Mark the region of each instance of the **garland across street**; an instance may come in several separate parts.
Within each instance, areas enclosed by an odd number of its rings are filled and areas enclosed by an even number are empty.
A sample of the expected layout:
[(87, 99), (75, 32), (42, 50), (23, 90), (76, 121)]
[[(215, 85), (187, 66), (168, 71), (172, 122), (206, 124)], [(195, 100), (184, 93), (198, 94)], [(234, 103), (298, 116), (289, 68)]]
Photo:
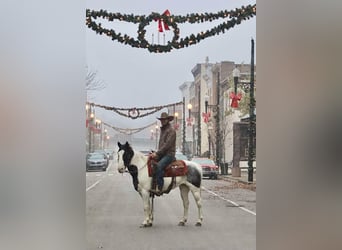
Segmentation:
[(106, 126), (111, 128), (118, 132), (128, 135), (131, 135), (139, 132), (156, 124), (155, 122), (152, 123), (146, 126), (139, 128), (131, 129), (123, 128), (119, 128), (111, 125), (107, 123), (103, 122), (104, 126), (105, 124)]
[[(180, 49), (197, 43), (206, 38), (223, 33), (244, 21), (256, 16), (256, 4), (253, 5), (243, 6), (230, 11), (226, 10), (215, 13), (199, 13), (188, 14), (185, 16), (175, 15), (171, 15), (168, 10), (161, 14), (153, 12), (149, 15), (129, 15), (118, 13), (112, 13), (102, 9), (98, 11), (86, 9), (86, 25), (98, 34), (108, 36), (111, 40), (115, 40), (126, 45), (130, 45), (131, 47), (148, 49), (149, 52), (159, 53), (164, 52), (169, 52), (173, 49)], [(171, 26), (174, 34), (172, 40), (168, 41), (166, 45), (154, 44), (150, 44), (145, 37), (146, 32), (145, 27), (149, 25), (151, 21), (159, 21), (159, 32), (163, 32), (161, 22), (167, 31)], [(192, 24), (195, 23), (209, 22), (220, 19), (230, 19), (225, 21), (209, 30), (181, 38), (179, 37), (180, 31), (178, 24), (186, 23), (187, 22)], [(103, 18), (110, 22), (116, 20), (138, 24), (137, 39), (125, 34), (117, 33), (114, 29), (104, 28), (101, 23), (94, 21), (98, 18)]]
[[(157, 112), (162, 109), (165, 108), (172, 107), (183, 104), (182, 100), (181, 102), (174, 103), (161, 106), (157, 106), (144, 108), (135, 108), (137, 107), (131, 108), (123, 108), (111, 107), (103, 105), (87, 102), (88, 105), (97, 107), (101, 108), (115, 112), (120, 115), (123, 116), (133, 119), (135, 119), (147, 116)], [(141, 113), (141, 112), (146, 112), (142, 114)], [(126, 113), (124, 112), (122, 111), (126, 111)]]

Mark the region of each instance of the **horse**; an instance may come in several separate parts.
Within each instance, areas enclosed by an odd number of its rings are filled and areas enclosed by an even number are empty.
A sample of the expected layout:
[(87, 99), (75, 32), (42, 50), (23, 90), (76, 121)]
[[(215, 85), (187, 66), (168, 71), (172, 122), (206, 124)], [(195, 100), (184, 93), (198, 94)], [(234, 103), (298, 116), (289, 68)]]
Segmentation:
[[(153, 201), (154, 195), (150, 191), (152, 187), (152, 177), (149, 177), (147, 164), (149, 157), (138, 151), (134, 151), (128, 142), (124, 144), (118, 143), (118, 163), (117, 165), (119, 173), (129, 172), (131, 174), (133, 181), (133, 185), (135, 189), (139, 194), (143, 201), (144, 215), (145, 217), (140, 227), (151, 227), (153, 222)], [(184, 209), (183, 215), (178, 224), (180, 226), (184, 226), (187, 221), (189, 204), (188, 193), (191, 191), (196, 203), (198, 210), (198, 218), (195, 226), (201, 226), (203, 222), (201, 192), (202, 170), (198, 163), (183, 160), (187, 166), (188, 170), (187, 175), (174, 177), (164, 177), (164, 185), (162, 191), (166, 191), (167, 188), (172, 189), (179, 187)], [(172, 178), (176, 179), (172, 184)]]

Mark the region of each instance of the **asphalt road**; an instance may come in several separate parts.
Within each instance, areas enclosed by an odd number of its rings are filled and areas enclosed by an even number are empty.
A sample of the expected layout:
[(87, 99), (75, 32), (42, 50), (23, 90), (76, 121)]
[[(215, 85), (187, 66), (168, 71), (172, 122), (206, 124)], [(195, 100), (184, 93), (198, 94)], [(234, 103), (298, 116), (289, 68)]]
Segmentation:
[(112, 162), (106, 172), (86, 172), (86, 179), (86, 217), (86, 224), (87, 250), (93, 250), (98, 249), (139, 250), (196, 249), (249, 250), (256, 249), (256, 200), (255, 191), (249, 190), (226, 180), (203, 180), (202, 200), (203, 208), (203, 224), (200, 228), (195, 226), (197, 215), (197, 208), (190, 192), (190, 202), (189, 215), (187, 224), (183, 227), (177, 225), (183, 213), (182, 202), (178, 188), (173, 190), (169, 194), (154, 198), (154, 219), (152, 227), (144, 228), (139, 227), (144, 218), (142, 200), (133, 187), (130, 174), (119, 174), (116, 170), (116, 165)]

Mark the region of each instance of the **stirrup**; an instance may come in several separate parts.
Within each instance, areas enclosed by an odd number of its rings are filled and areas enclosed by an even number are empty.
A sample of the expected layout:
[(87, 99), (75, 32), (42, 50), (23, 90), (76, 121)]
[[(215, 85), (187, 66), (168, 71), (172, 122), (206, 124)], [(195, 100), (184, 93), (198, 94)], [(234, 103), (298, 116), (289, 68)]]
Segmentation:
[(163, 193), (164, 192), (157, 189), (150, 189), (150, 192), (154, 194), (154, 195), (161, 196)]

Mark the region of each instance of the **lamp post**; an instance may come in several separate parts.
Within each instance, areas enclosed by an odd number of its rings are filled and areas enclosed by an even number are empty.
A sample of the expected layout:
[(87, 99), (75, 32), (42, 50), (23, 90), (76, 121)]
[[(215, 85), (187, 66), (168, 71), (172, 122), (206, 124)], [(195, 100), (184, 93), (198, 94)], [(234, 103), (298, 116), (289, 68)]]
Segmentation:
[(97, 149), (101, 149), (102, 141), (102, 123), (100, 119), (96, 119), (95, 122), (96, 131), (97, 135), (99, 132), (100, 136), (99, 141), (98, 141), (96, 145), (97, 145), (96, 147)]
[(216, 163), (218, 167), (221, 167), (221, 174), (222, 173), (224, 172), (222, 167), (220, 163), (221, 163), (221, 159), (220, 148), (221, 147), (220, 143), (221, 139), (220, 128), (220, 115), (219, 111), (220, 99), (220, 72), (217, 72), (217, 95), (216, 114)]
[(185, 154), (185, 146), (186, 142), (185, 141), (186, 135), (186, 131), (185, 116), (185, 97), (183, 97), (182, 112), (183, 112), (182, 114), (183, 122), (182, 126), (183, 125), (182, 141), (182, 152), (184, 156)]
[[(191, 124), (192, 128), (192, 155), (194, 155), (194, 124)], [(191, 122), (191, 115), (192, 105), (190, 102), (187, 106), (188, 110), (188, 117)]]
[(250, 91), (250, 109), (249, 116), (250, 114), (249, 125), (249, 143), (248, 164), (248, 180), (249, 182), (253, 182), (253, 160), (255, 156), (255, 152), (254, 151), (255, 147), (254, 143), (255, 133), (255, 126), (256, 120), (254, 112), (255, 108), (254, 89), (254, 41), (255, 40), (251, 39), (251, 62)]
[(106, 145), (107, 143), (106, 144), (107, 136), (107, 129), (104, 129), (103, 137), (102, 144), (102, 149), (104, 149), (108, 146)]
[(240, 72), (238, 68), (237, 67), (236, 65), (235, 68), (232, 73), (233, 74), (234, 84), (234, 93), (237, 94), (237, 90), (238, 80), (240, 76)]
[(156, 142), (155, 149), (158, 150), (158, 135), (159, 127), (157, 124), (155, 127), (155, 132)]
[[(208, 137), (208, 150), (209, 158), (211, 158), (211, 144), (210, 146), (211, 142), (210, 134), (209, 125), (209, 121), (207, 121), (207, 125)], [(207, 95), (205, 95), (205, 111), (206, 115), (208, 115), (208, 111), (209, 103), (208, 105), (209, 100), (209, 96)]]
[[(221, 167), (221, 174), (226, 174), (226, 172), (223, 167), (221, 163), (221, 159), (220, 148), (221, 147), (220, 143), (221, 139), (220, 126), (220, 116), (219, 112), (220, 98), (220, 75), (218, 71), (217, 80), (217, 104), (209, 104), (209, 96), (205, 94), (205, 112), (208, 113), (208, 108), (210, 108), (216, 113), (215, 117), (216, 121), (216, 155), (215, 159), (216, 163), (217, 166)], [(208, 132), (209, 152), (209, 156), (211, 155), (210, 142), (210, 138), (209, 123), (208, 125)]]
[(90, 106), (90, 118), (88, 126), (89, 128), (89, 152), (90, 154), (93, 150), (93, 130), (92, 132), (93, 126), (95, 115), (92, 111)]

